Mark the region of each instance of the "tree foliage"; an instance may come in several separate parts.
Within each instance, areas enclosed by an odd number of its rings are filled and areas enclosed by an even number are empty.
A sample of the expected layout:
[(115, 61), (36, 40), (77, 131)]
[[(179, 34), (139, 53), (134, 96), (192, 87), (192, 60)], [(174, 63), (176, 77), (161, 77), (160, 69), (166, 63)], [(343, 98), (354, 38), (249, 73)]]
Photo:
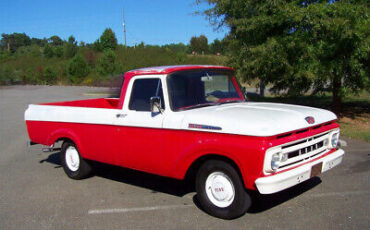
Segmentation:
[(43, 73), (44, 79), (46, 84), (50, 84), (50, 85), (54, 83), (55, 83), (56, 79), (56, 74), (55, 70), (51, 67), (47, 67), (42, 71), (44, 71)]
[(27, 46), (31, 45), (31, 38), (24, 33), (2, 34), (2, 35), (1, 43), (0, 43), (3, 50), (6, 50), (11, 52), (14, 53), (17, 49), (18, 48), (22, 46)]
[(110, 49), (106, 50), (105, 50), (103, 55), (98, 61), (98, 72), (103, 75), (113, 74), (116, 70), (116, 55), (114, 51)]
[(195, 36), (191, 38), (190, 43), (190, 47), (192, 52), (195, 51), (197, 53), (206, 53), (208, 50), (208, 40), (206, 36), (202, 35), (198, 36), (200, 37)]
[(291, 94), (300, 94), (311, 90), (315, 92), (332, 91), (333, 101), (336, 111), (340, 111), (340, 102), (346, 91), (356, 92), (361, 89), (370, 89), (369, 72), (370, 37), (368, 3), (362, 0), (356, 1), (345, 0), (335, 1), (273, 0), (265, 1), (243, 0), (205, 0), (213, 6), (205, 12), (211, 23), (217, 27), (226, 26), (230, 28), (229, 39), (232, 53), (231, 62), (239, 71), (242, 80), (260, 79), (267, 83), (271, 83), (275, 92), (285, 91)]
[(68, 39), (68, 41), (65, 46), (64, 49), (64, 55), (66, 58), (70, 58), (75, 56), (77, 52), (77, 42), (73, 36), (70, 36)]
[(46, 44), (44, 48), (43, 53), (46, 58), (50, 58), (54, 56), (54, 51), (52, 46), (48, 44)]
[(41, 47), (45, 46), (48, 42), (46, 38), (42, 39), (36, 38), (31, 38), (31, 45), (36, 45), (40, 47)]
[(209, 48), (209, 52), (212, 54), (221, 54), (223, 55), (227, 53), (227, 38), (222, 39), (224, 40), (215, 39), (210, 45)]
[[(26, 43), (16, 48), (14, 53), (8, 51), (0, 48), (0, 85), (7, 84), (53, 84), (57, 82), (61, 84), (79, 84), (92, 85), (109, 84), (108, 82), (115, 78), (116, 74), (123, 73), (129, 70), (143, 67), (152, 66), (184, 64), (212, 64), (219, 65), (223, 63), (224, 57), (194, 55), (186, 55), (190, 46), (181, 43), (177, 44), (170, 44), (161, 46), (157, 45), (147, 45), (143, 43), (136, 46), (127, 46), (117, 45), (116, 50), (107, 49), (102, 53), (94, 49), (94, 44), (78, 45), (74, 37), (70, 37), (67, 41), (63, 41), (63, 45), (57, 45), (51, 40), (35, 38), (31, 38), (31, 45)], [(66, 47), (72, 47), (74, 51), (69, 55), (64, 56), (67, 52)], [(100, 47), (100, 38), (97, 43)], [(5, 41), (1, 39), (1, 45)]]
[(94, 50), (94, 51), (99, 52), (103, 51), (102, 50), (102, 47), (99, 39), (97, 39), (93, 44), (92, 46)]
[(59, 36), (53, 35), (55, 36), (52, 36), (47, 40), (49, 44), (53, 45), (54, 46), (59, 46), (63, 45), (64, 42), (63, 41)]
[(78, 54), (77, 53), (69, 62), (67, 66), (67, 71), (69, 78), (70, 82), (79, 84), (83, 79), (85, 77), (89, 74), (90, 70), (88, 65), (82, 55)]
[(117, 46), (117, 39), (114, 32), (113, 32), (111, 28), (107, 28), (103, 33), (100, 38), (100, 41), (101, 49), (105, 50), (110, 49), (115, 50)]

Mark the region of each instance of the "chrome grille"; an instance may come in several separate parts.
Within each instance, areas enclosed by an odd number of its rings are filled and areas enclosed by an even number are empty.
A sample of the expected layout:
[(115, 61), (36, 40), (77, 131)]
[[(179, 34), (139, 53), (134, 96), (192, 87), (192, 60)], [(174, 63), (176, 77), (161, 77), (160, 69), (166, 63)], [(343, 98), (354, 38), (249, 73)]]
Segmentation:
[(329, 131), (324, 133), (320, 134), (291, 143), (288, 143), (281, 146), (281, 153), (287, 153), (288, 159), (280, 164), (279, 169), (285, 168), (300, 162), (311, 159), (325, 153), (328, 147), (327, 144), (329, 140)]

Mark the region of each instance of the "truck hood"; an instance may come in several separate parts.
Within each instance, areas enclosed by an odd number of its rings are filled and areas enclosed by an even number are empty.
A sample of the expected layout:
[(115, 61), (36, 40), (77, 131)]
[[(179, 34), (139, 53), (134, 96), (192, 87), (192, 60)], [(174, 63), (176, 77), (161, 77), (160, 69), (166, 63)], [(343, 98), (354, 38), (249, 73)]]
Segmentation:
[[(306, 128), (337, 119), (336, 115), (329, 111), (321, 109), (303, 106), (285, 104), (273, 103), (242, 102), (237, 103), (218, 105), (183, 111), (182, 129), (217, 132), (253, 136), (272, 136), (291, 131)], [(307, 117), (314, 117), (314, 123), (310, 124), (306, 120)]]

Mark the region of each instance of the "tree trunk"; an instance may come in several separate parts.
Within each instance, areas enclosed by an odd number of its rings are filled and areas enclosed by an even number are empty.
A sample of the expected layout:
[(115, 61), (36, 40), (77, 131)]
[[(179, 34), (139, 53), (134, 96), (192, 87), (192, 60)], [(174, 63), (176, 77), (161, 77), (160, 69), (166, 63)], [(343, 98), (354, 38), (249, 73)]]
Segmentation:
[(332, 102), (333, 110), (338, 116), (342, 111), (342, 97), (341, 88), (342, 86), (341, 79), (338, 75), (334, 74), (334, 76), (332, 86)]
[(261, 78), (260, 83), (260, 96), (263, 97), (264, 97), (264, 91), (265, 89), (264, 82)]

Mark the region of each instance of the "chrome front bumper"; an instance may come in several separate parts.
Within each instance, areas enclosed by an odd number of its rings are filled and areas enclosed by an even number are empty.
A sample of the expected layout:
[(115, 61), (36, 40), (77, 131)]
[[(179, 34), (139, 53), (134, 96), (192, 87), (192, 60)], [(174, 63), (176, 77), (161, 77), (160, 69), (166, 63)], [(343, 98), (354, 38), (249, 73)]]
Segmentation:
[(285, 172), (280, 173), (264, 177), (259, 178), (255, 181), (258, 191), (262, 194), (270, 194), (278, 192), (298, 184), (311, 178), (311, 172), (312, 166), (318, 165), (318, 164), (322, 163), (321, 172), (322, 173), (327, 171), (338, 165), (342, 162), (343, 157), (345, 153), (343, 149), (339, 149), (334, 152), (324, 157), (318, 159), (311, 162)]

